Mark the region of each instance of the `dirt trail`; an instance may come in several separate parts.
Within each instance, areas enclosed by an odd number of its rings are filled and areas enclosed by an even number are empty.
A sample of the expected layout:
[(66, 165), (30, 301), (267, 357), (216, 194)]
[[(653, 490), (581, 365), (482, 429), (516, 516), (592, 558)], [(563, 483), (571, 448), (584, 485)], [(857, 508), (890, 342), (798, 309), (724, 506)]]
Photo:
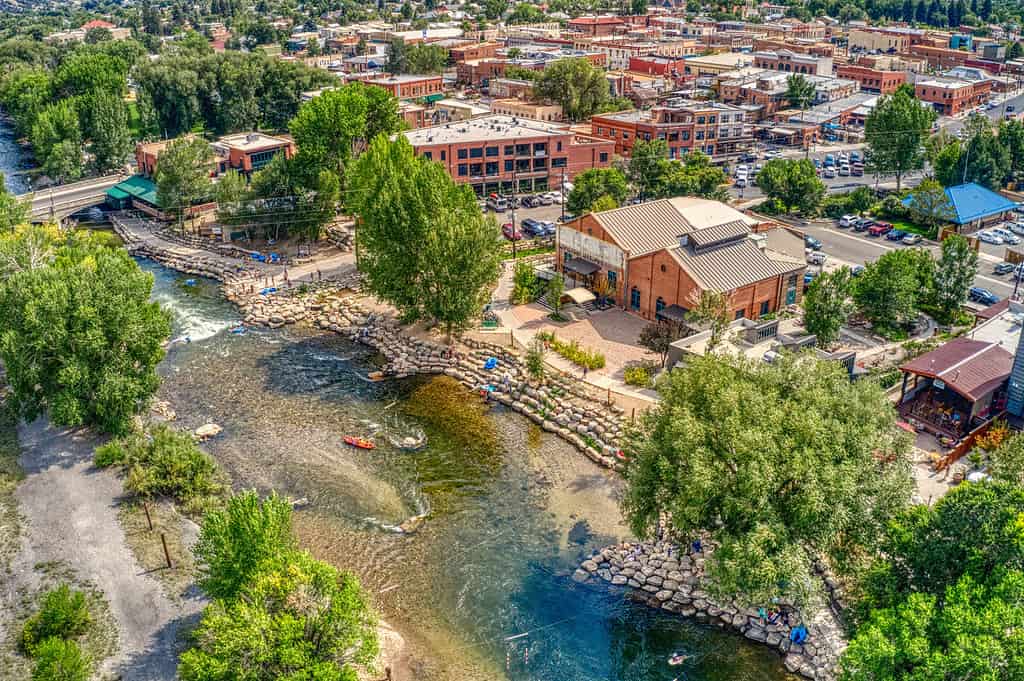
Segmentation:
[(21, 463), (27, 476), (15, 492), (25, 524), (20, 550), (12, 562), (11, 571), (0, 584), (0, 640), (12, 635), (6, 615), (12, 611), (20, 592), (36, 590), (41, 579), (34, 566), (52, 562), (65, 562), (80, 579), (91, 582), (104, 593), (118, 626), (118, 652), (104, 663), (103, 670), (130, 681), (173, 681), (183, 626), (195, 621), (204, 603), (196, 597), (178, 602), (168, 599), (156, 578), (143, 572), (128, 547), (118, 517), (117, 505), (123, 494), (122, 483), (112, 470), (96, 470), (92, 465), (92, 452), (99, 440), (88, 431), (57, 429), (42, 419), (20, 426)]

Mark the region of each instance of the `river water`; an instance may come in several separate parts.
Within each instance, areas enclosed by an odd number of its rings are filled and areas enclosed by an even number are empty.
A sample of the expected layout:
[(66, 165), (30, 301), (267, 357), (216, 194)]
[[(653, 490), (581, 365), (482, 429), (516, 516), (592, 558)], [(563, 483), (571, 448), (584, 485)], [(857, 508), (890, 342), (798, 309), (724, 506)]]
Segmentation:
[[(296, 531), (304, 548), (358, 575), (385, 619), (403, 634), (412, 649), (416, 679), (547, 681), (649, 680), (776, 681), (787, 678), (775, 653), (741, 638), (627, 601), (620, 593), (575, 584), (569, 576), (586, 551), (629, 537), (616, 504), (622, 481), (518, 415), (497, 408), (488, 412), (469, 392), (443, 378), (371, 383), (360, 378), (374, 367), (368, 351), (338, 338), (298, 329), (229, 333), (239, 318), (208, 281), (189, 288), (177, 274), (144, 261), (156, 278), (154, 297), (172, 310), (176, 336), (192, 340), (173, 344), (160, 370), (165, 377), (160, 397), (170, 401), (182, 426), (193, 428), (212, 421), (225, 429), (207, 448), (229, 472), (237, 488), (253, 488), (308, 501), (295, 515)], [(428, 435), (428, 446), (417, 452), (400, 451), (387, 443), (387, 435), (403, 436), (420, 429)], [(345, 448), (340, 439), (346, 434), (375, 435), (379, 448), (369, 452)], [(396, 532), (398, 524), (423, 513), (429, 514), (413, 534)], [(695, 656), (683, 667), (668, 667), (667, 656), (680, 649)]]
[(27, 176), (21, 173), (27, 168), (22, 151), (15, 138), (13, 128), (7, 120), (0, 118), (0, 171), (4, 176), (5, 184), (8, 191), (15, 194), (19, 194), (29, 191), (30, 187)]

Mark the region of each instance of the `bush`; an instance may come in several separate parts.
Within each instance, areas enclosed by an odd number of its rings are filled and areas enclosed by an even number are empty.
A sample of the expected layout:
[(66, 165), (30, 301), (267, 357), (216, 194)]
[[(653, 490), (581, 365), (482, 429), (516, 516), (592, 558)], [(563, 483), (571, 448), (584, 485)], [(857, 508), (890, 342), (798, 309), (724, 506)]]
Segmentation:
[(522, 262), (516, 262), (514, 272), (514, 286), (510, 301), (514, 304), (526, 304), (532, 302), (538, 298), (543, 290), (545, 282), (536, 277), (534, 267), (528, 263)]
[(907, 211), (900, 198), (897, 194), (890, 194), (885, 197), (881, 203), (881, 211), (884, 217), (892, 219), (901, 219), (907, 217)]
[(75, 642), (63, 640), (52, 636), (39, 644), (35, 654), (36, 662), (31, 677), (32, 681), (86, 681), (92, 674), (90, 661)]
[(574, 339), (567, 342), (559, 340), (552, 335), (549, 340), (551, 348), (559, 355), (579, 366), (591, 370), (599, 369), (605, 367), (605, 358), (603, 354), (597, 351), (593, 351), (582, 347), (578, 340)]
[(821, 206), (822, 212), (829, 218), (837, 219), (848, 213), (850, 204), (848, 197), (845, 195), (832, 195), (826, 197)]
[(164, 424), (152, 427), (149, 434), (137, 433), (111, 442), (98, 448), (95, 453), (94, 462), (97, 467), (123, 464), (128, 470), (126, 488), (139, 496), (148, 497), (166, 495), (186, 504), (202, 505), (204, 501), (223, 492), (219, 471), (213, 459), (198, 448), (191, 434), (174, 430)]
[(788, 213), (786, 206), (779, 200), (775, 198), (770, 198), (759, 205), (755, 208), (755, 212), (761, 213), (767, 215), (776, 215)]
[(625, 368), (624, 375), (624, 381), (628, 385), (644, 388), (652, 387), (653, 383), (653, 375), (656, 370), (656, 365), (652, 362), (642, 362), (631, 365)]
[(83, 634), (90, 622), (90, 618), (84, 592), (71, 590), (65, 583), (44, 595), (38, 612), (27, 620), (23, 628), (21, 640), (21, 648), (29, 654), (35, 656), (37, 646), (49, 639), (67, 639)]

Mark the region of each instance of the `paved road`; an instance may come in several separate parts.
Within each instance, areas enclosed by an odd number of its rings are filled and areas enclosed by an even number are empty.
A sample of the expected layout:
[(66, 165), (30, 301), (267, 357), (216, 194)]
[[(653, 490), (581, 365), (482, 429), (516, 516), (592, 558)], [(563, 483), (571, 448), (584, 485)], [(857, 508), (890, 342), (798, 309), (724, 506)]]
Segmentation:
[(51, 209), (58, 214), (67, 213), (64, 207), (68, 206), (75, 207), (71, 212), (93, 201), (100, 204), (104, 199), (106, 190), (124, 179), (123, 175), (118, 174), (84, 181), (72, 184), (47, 188), (21, 195), (22, 198), (31, 198), (32, 208), (32, 214), (37, 217), (44, 217), (50, 214)]
[[(1003, 100), (1002, 95), (998, 100), (999, 106), (992, 109), (983, 109), (982, 113), (995, 123), (1003, 118), (1006, 113), (1018, 114), (1024, 111), (1024, 92), (1019, 93), (1012, 93)], [(939, 126), (953, 133), (965, 126), (970, 114), (959, 116), (955, 118), (945, 117), (939, 120)]]
[[(866, 233), (813, 223), (808, 225), (801, 225), (800, 229), (820, 240), (823, 245), (822, 249), (833, 262), (838, 261), (845, 264), (856, 265), (872, 262), (889, 250), (908, 248), (902, 244), (879, 237), (868, 237)], [(978, 275), (975, 280), (975, 285), (987, 288), (1001, 298), (1009, 297), (1013, 293), (1014, 281), (1010, 275), (994, 275), (993, 267), (1001, 258), (983, 252), (980, 259)], [(940, 254), (940, 249), (938, 243), (926, 241), (922, 245), (936, 257)]]

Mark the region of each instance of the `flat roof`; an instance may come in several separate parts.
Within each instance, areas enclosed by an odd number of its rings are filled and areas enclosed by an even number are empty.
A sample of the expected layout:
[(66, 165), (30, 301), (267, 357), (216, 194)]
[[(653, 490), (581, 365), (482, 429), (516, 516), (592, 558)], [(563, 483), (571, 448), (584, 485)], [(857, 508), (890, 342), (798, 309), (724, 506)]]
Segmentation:
[(402, 132), (413, 146), (432, 144), (444, 144), (493, 141), (500, 139), (541, 137), (546, 136), (552, 137), (570, 134), (569, 128), (564, 125), (499, 114), (493, 114), (477, 118)]
[(224, 136), (215, 141), (213, 145), (222, 145), (229, 148), (246, 151), (255, 150), (268, 147), (272, 147), (288, 145), (292, 142), (286, 138), (272, 136), (257, 132), (241, 133)]

